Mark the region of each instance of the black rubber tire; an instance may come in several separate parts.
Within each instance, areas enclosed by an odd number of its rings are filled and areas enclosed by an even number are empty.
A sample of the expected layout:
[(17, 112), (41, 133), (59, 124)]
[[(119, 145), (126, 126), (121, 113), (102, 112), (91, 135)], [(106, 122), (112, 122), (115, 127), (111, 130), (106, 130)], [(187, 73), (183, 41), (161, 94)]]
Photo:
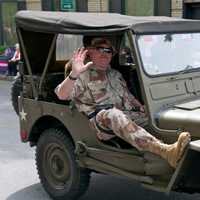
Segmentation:
[(74, 152), (74, 146), (70, 138), (65, 133), (65, 131), (57, 129), (52, 128), (44, 131), (39, 139), (36, 150), (36, 163), (39, 176), (41, 183), (46, 191), (50, 196), (53, 200), (72, 200), (76, 199), (85, 193), (89, 185), (90, 178), (90, 174), (89, 170), (81, 168), (77, 164)]
[(11, 100), (13, 108), (17, 115), (19, 115), (18, 101), (18, 97), (23, 88), (21, 78), (19, 75), (13, 82), (12, 84), (11, 91)]

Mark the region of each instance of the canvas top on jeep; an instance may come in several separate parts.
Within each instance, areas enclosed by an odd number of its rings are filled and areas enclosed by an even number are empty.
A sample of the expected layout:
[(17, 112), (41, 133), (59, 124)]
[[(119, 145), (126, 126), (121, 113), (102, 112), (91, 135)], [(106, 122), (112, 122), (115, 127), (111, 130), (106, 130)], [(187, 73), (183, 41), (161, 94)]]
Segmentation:
[(136, 16), (128, 16), (119, 14), (109, 13), (86, 13), (64, 12), (24, 11), (19, 11), (16, 16), (16, 26), (26, 30), (30, 30), (39, 32), (56, 33), (90, 34), (98, 32), (100, 33), (104, 32), (105, 33), (118, 32), (123, 31), (128, 29), (132, 29), (136, 33), (140, 34), (145, 33), (151, 33), (174, 32), (184, 32), (189, 30), (192, 32), (200, 31), (200, 24), (198, 20), (194, 20), (178, 19), (177, 18), (148, 16), (144, 17)]

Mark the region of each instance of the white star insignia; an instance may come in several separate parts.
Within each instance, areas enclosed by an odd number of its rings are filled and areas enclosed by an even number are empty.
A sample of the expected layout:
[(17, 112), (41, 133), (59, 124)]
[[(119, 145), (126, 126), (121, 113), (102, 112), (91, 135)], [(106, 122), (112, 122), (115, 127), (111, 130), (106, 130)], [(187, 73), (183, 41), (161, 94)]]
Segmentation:
[(20, 113), (21, 120), (26, 120), (26, 117), (27, 113), (25, 113), (23, 107), (22, 110)]

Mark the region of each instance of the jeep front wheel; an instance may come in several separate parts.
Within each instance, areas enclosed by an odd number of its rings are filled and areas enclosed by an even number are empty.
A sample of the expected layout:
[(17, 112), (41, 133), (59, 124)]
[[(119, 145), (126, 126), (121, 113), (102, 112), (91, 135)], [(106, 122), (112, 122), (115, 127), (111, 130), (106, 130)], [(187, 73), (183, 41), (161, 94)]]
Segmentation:
[(52, 128), (51, 129), (45, 130), (42, 134), (37, 144), (36, 153), (36, 163), (39, 177), (44, 188), (51, 197), (56, 200), (64, 200), (68, 199), (73, 200), (79, 197), (84, 194), (87, 189), (89, 185), (90, 175), (89, 171), (87, 169), (83, 169), (79, 167), (76, 161), (74, 151), (74, 146), (70, 137), (65, 134), (65, 131)]

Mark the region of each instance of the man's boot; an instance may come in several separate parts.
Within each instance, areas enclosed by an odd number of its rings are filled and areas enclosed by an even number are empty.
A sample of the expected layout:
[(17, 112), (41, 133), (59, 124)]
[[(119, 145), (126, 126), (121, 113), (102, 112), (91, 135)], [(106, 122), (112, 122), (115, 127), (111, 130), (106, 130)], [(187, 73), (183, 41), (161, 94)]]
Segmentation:
[(176, 167), (178, 162), (181, 158), (187, 145), (189, 144), (190, 140), (190, 134), (187, 132), (182, 132), (179, 136), (178, 141), (174, 143), (169, 145), (170, 144), (165, 144), (159, 141), (157, 141), (149, 142), (149, 144), (147, 150), (151, 152), (161, 156), (163, 158), (167, 160), (171, 166), (175, 168)]

